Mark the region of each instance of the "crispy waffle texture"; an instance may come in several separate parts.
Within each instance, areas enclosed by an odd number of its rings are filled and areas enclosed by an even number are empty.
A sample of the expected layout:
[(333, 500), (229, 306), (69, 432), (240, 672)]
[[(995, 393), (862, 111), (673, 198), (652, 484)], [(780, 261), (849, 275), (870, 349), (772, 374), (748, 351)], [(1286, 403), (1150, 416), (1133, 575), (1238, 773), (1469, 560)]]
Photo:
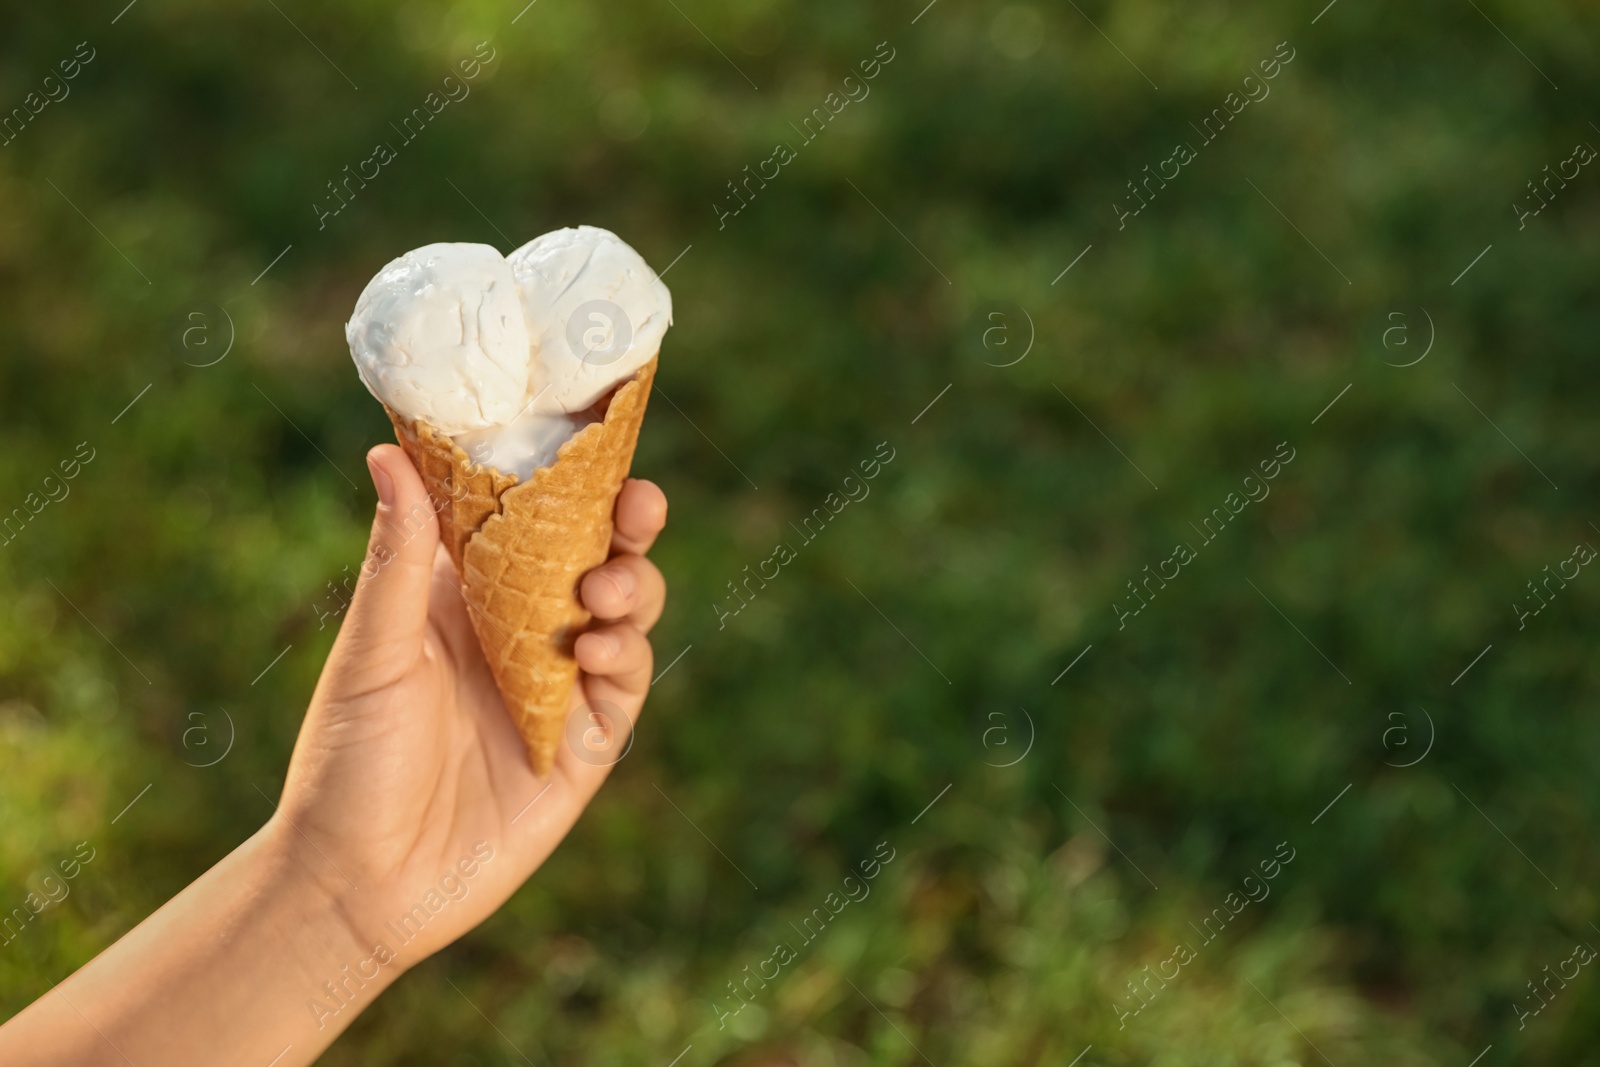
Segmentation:
[(548, 775), (563, 734), (577, 672), (572, 646), (592, 618), (579, 601), (578, 584), (583, 576), (608, 558), (615, 500), (629, 471), (658, 362), (654, 357), (606, 400), (604, 420), (587, 426), (562, 445), (554, 465), (536, 470), (526, 482), (475, 462), (456, 443), (424, 421), (405, 419), (386, 407), (399, 442), (421, 474), (438, 515), (443, 542), (455, 566), (475, 631), (507, 708), (526, 745), (532, 765), (539, 774)]

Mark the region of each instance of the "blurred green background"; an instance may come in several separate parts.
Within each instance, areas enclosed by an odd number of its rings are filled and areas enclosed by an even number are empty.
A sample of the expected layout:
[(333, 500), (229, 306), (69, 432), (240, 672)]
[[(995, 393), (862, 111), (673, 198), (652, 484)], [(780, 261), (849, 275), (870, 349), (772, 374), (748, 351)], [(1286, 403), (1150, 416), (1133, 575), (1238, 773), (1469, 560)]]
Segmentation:
[[(263, 823), (333, 631), (318, 616), (363, 550), (373, 497), (360, 457), (390, 429), (350, 366), (341, 326), (367, 278), (403, 250), (441, 239), (514, 245), (580, 221), (614, 229), (667, 274), (677, 312), (634, 470), (667, 489), (673, 518), (655, 553), (672, 591), (654, 646), (664, 667), (633, 751), (554, 859), (487, 925), (401, 979), (324, 1057), (329, 1064), (804, 1064), (1068, 1064), (1183, 1064), (1600, 1064), (1600, 1000), (1588, 971), (1537, 1002), (1529, 990), (1597, 931), (1596, 667), (1587, 625), (1600, 605), (1600, 578), (1584, 571), (1519, 629), (1531, 582), (1600, 534), (1595, 507), (1597, 168), (1535, 197), (1527, 185), (1599, 139), (1593, 0), (1236, 3), (766, 2), (251, 2), (73, 0), (0, 12), (0, 108), (20, 107), (74, 51), (93, 58), (0, 148), (0, 292), (4, 329), (0, 511), (28, 510), (0, 548), (0, 909), (15, 907), (82, 840), (95, 851), (62, 900), (0, 948), (0, 1003), (14, 1013), (136, 923)], [(713, 1005), (882, 841), (896, 852), (866, 901), (851, 906), (724, 1030)], [(749, 606), (719, 629), (715, 603), (885, 440), (896, 458)], [(323, 228), (314, 205), (485, 39), (497, 58)], [(1210, 545), (1193, 529), (1283, 442), (1296, 457)], [(1295, 857), (1210, 945), (1192, 931), (1285, 841)], [(1184, 540), (1199, 556), (1123, 628), (1112, 605)], [(1194, 129), (1275, 52), (1294, 57), (1211, 144)], [(809, 144), (795, 129), (875, 53), (894, 56)], [(1187, 141), (1199, 154), (1135, 217), (1129, 186)], [(1185, 940), (1199, 954), (1135, 1016), (1130, 988)], [(782, 143), (796, 156), (733, 217), (728, 187)], [(83, 442), (93, 457), (70, 482), (45, 481)]]

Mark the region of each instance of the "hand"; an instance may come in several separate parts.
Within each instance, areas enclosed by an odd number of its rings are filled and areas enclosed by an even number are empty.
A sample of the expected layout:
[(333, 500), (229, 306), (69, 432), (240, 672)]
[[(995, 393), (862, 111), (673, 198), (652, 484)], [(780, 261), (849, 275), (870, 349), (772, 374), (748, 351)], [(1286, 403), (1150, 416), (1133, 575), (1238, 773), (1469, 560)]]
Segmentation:
[[(188, 1063), (306, 1066), (400, 973), (478, 924), (518, 888), (570, 829), (608, 772), (607, 761), (563, 746), (547, 780), (535, 777), (479, 647), (420, 477), (400, 448), (386, 444), (367, 456), (380, 499), (362, 579), (311, 702), (294, 751), (280, 805), (269, 823), (115, 943), (0, 1028), (0, 1061), (22, 1067), (58, 1067), (62, 1064)], [(653, 657), (645, 635), (663, 610), (664, 580), (642, 556), (664, 524), (667, 501), (650, 482), (629, 481), (617, 498), (610, 560), (584, 577), (579, 593), (598, 623), (575, 643), (580, 672), (571, 707), (604, 700), (620, 713), (610, 751), (621, 752), (648, 690)]]
[(653, 654), (646, 635), (662, 612), (665, 589), (660, 571), (643, 556), (665, 523), (667, 504), (661, 490), (649, 481), (628, 480), (617, 498), (610, 560), (583, 578), (580, 597), (597, 622), (574, 646), (580, 672), (571, 705), (623, 712), (603, 756), (583, 758), (563, 744), (547, 780), (536, 776), (483, 657), (421, 478), (401, 448), (385, 444), (368, 453), (369, 468), (380, 499), (360, 585), (317, 686), (294, 750), (279, 808), (270, 828), (339, 909), (363, 953), (383, 945), (398, 958), (390, 977), (459, 937), (497, 909), (536, 869), (569, 831), (626, 745), (650, 683)]
[[(536, 778), (481, 653), (420, 477), (400, 448), (386, 444), (367, 457), (380, 500), (361, 581), (311, 702), (294, 751), (281, 801), (269, 823), (113, 945), (0, 1028), (0, 1061), (22, 1067), (58, 1067), (63, 1064), (188, 1063), (306, 1066), (400, 973), (478, 924), (516, 890), (570, 829), (609, 770), (563, 747), (548, 779)], [(611, 559), (583, 578), (580, 596), (599, 622), (574, 647), (581, 670), (572, 709), (604, 700), (621, 713), (611, 751), (622, 752), (651, 678), (651, 649), (644, 635), (662, 612), (665, 584), (643, 555), (665, 522), (666, 499), (650, 482), (629, 481), (618, 496)]]

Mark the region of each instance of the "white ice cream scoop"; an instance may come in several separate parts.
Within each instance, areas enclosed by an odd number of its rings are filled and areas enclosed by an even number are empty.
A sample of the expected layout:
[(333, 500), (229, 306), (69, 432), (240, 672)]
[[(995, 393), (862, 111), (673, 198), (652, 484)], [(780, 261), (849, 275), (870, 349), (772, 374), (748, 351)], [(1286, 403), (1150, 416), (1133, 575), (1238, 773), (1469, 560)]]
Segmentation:
[(554, 464), (561, 446), (581, 429), (597, 420), (586, 411), (573, 414), (560, 413), (554, 414), (527, 413), (507, 425), (456, 435), (453, 439), (475, 463), (517, 475), (522, 480), (529, 478), (534, 470)]
[(390, 262), (366, 286), (346, 327), (347, 340), (360, 377), (375, 396), (405, 417), (424, 420), (450, 435), (497, 426), (517, 418), (529, 393), (531, 364), (528, 331), (515, 278), (505, 259), (491, 245), (439, 242), (418, 248)]
[(543, 413), (580, 411), (588, 407), (657, 354), (672, 315), (670, 291), (636, 251), (610, 231), (584, 225), (543, 234), (507, 257), (521, 292), (528, 330), (540, 367), (532, 410)]
[(528, 243), (507, 259), (489, 245), (456, 243), (429, 244), (390, 262), (365, 288), (345, 329), (352, 355), (366, 387), (400, 416), (429, 423), (452, 438), (476, 461), (525, 480), (538, 468), (554, 464), (559, 446), (595, 419), (588, 409), (656, 355), (671, 318), (671, 294), (637, 252), (608, 230), (583, 226), (551, 232)]

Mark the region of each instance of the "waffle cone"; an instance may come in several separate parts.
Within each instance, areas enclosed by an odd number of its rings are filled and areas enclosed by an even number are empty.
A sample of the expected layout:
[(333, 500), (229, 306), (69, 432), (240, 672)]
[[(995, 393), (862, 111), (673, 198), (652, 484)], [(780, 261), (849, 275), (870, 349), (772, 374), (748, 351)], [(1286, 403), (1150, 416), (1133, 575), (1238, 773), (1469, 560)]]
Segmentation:
[(592, 618), (579, 602), (578, 583), (586, 573), (609, 558), (614, 502), (629, 471), (657, 365), (655, 357), (611, 395), (602, 421), (587, 426), (560, 447), (557, 461), (524, 481), (475, 462), (446, 435), (424, 421), (406, 419), (386, 407), (398, 441), (420, 472), (439, 518), (442, 541), (455, 566), (474, 629), (508, 711), (524, 741), (533, 767), (540, 775), (548, 774), (561, 739), (577, 670), (572, 646)]

